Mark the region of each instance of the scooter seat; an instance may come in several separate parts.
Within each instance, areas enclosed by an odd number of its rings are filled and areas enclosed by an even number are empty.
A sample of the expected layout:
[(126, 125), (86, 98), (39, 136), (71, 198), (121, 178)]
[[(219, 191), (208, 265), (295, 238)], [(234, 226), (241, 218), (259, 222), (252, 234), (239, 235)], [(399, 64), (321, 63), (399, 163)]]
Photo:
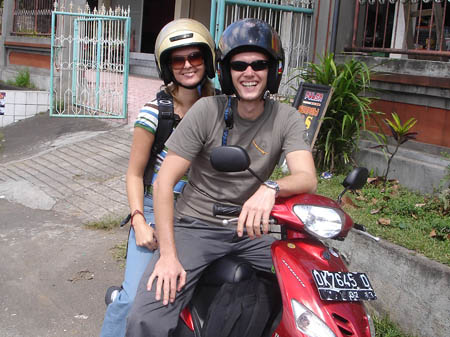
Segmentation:
[(241, 281), (250, 279), (254, 272), (251, 264), (241, 259), (234, 256), (225, 256), (215, 261), (207, 268), (203, 274), (201, 281), (202, 284), (219, 286), (224, 283), (236, 283)]

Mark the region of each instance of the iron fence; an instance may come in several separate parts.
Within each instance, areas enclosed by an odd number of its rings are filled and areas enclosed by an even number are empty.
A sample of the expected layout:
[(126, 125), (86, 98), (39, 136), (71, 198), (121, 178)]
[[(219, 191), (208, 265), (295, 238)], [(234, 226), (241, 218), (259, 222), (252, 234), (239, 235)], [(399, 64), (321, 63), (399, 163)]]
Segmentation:
[(422, 58), (432, 56), (444, 61), (450, 56), (450, 0), (355, 0), (356, 5), (352, 45), (352, 51), (369, 52), (387, 54), (407, 54)]
[(49, 36), (51, 32), (51, 14), (53, 6), (53, 0), (15, 0), (15, 4), (13, 14), (13, 33), (16, 35), (40, 35)]
[(70, 5), (68, 9), (62, 5), (55, 4), (55, 10), (52, 15), (51, 56), (51, 100), (50, 115), (62, 117), (124, 118), (127, 116), (127, 94), (129, 59), (130, 23), (129, 11), (119, 7), (115, 9), (106, 10), (104, 6), (91, 12), (89, 6), (75, 10)]
[(297, 78), (309, 60), (311, 34), (313, 26), (312, 17), (314, 10), (315, 0), (264, 0), (258, 1), (236, 0), (212, 0), (210, 28), (211, 32), (217, 43), (224, 29), (233, 22), (246, 18), (255, 18), (263, 20), (270, 24), (280, 35), (285, 53), (286, 59), (286, 65), (280, 87), (279, 93), (284, 96), (292, 96), (296, 90), (290, 87), (290, 82), (293, 78)]

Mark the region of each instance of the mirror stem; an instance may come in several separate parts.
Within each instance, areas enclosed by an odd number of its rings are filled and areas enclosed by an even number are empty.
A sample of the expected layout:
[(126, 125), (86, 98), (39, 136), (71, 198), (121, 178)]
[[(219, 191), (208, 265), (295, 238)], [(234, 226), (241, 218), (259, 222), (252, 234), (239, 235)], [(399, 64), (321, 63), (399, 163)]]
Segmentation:
[(264, 183), (264, 182), (252, 169), (248, 168), (248, 171), (256, 178), (262, 183)]

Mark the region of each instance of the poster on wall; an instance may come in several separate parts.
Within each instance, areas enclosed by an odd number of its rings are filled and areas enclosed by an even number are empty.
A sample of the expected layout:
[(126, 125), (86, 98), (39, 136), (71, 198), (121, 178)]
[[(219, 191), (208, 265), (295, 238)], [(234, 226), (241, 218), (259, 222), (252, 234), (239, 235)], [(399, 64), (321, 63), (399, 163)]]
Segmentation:
[(328, 86), (303, 82), (301, 83), (294, 101), (293, 105), (301, 114), (305, 116), (305, 124), (307, 131), (307, 137), (312, 150), (326, 111), (332, 95), (332, 88)]
[(5, 113), (5, 106), (6, 92), (0, 92), (0, 115), (4, 115)]

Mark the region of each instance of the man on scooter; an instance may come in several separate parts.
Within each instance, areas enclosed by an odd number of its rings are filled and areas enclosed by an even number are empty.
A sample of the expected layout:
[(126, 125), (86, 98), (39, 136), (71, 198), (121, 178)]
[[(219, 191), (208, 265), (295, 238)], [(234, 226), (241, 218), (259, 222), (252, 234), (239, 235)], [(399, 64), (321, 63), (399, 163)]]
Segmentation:
[[(154, 202), (157, 234), (159, 245), (141, 280), (134, 305), (129, 315), (127, 325), (127, 336), (170, 336), (177, 326), (179, 314), (191, 299), (197, 283), (203, 271), (215, 260), (227, 254), (238, 256), (252, 264), (256, 270), (270, 271), (272, 264), (270, 248), (273, 238), (267, 235), (269, 228), (269, 215), (276, 197), (316, 191), (317, 181), (313, 159), (306, 141), (303, 117), (294, 109), (271, 99), (268, 93), (277, 93), (284, 66), (284, 54), (279, 36), (273, 28), (263, 21), (255, 19), (245, 19), (231, 24), (223, 33), (218, 48), (219, 78), (224, 95), (201, 99), (195, 103), (167, 142), (168, 152), (154, 186)], [(247, 171), (235, 173), (218, 172), (213, 169), (209, 161), (211, 150), (224, 144), (241, 146), (249, 153), (252, 170), (264, 180), (269, 178), (284, 151), (291, 174), (275, 182), (267, 180), (263, 185)], [(211, 215), (214, 203), (243, 206), (237, 225), (223, 226), (222, 220)], [(189, 168), (189, 182), (177, 200), (175, 215), (173, 204), (173, 186)]]

